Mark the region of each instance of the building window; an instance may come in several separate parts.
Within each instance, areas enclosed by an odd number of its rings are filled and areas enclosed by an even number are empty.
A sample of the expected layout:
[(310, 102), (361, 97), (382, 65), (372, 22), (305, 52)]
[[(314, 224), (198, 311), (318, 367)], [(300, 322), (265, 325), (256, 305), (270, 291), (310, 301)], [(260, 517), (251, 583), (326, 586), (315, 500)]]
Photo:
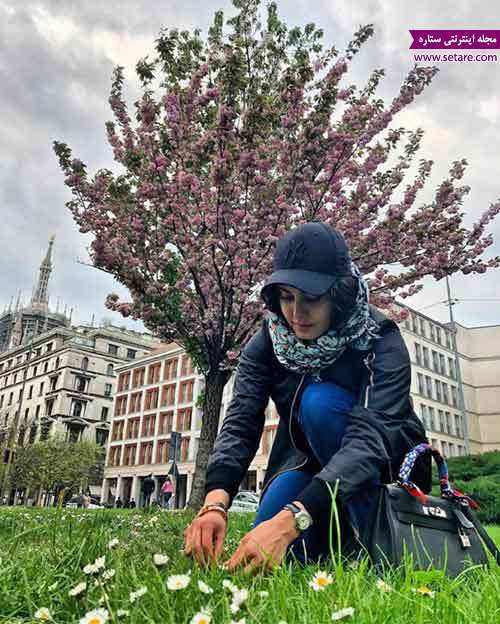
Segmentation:
[(175, 401), (175, 394), (176, 384), (169, 384), (162, 387), (161, 405), (162, 407), (174, 405)]
[(144, 464), (152, 464), (153, 442), (147, 442), (141, 444), (140, 448), (139, 459), (139, 464), (143, 465)]
[(443, 398), (443, 402), (447, 404), (449, 404), (449, 397), (448, 390), (448, 386), (447, 384), (443, 382), (442, 384)]
[(114, 365), (112, 364), (108, 364), (107, 369), (107, 376), (114, 376)]
[(58, 356), (55, 361), (55, 365), (54, 367), (55, 369), (59, 368), (60, 363), (60, 359)]
[(417, 322), (416, 316), (412, 314), (411, 317), (412, 326), (412, 330), (414, 333), (418, 333)]
[(420, 367), (422, 364), (422, 353), (421, 346), (419, 343), (415, 343), (415, 356), (416, 362)]
[(429, 376), (425, 376), (426, 384), (427, 396), (432, 399), (433, 397), (432, 384), (432, 380)]
[(184, 408), (178, 410), (177, 423), (177, 431), (189, 431), (191, 428), (192, 412), (192, 408)]
[(169, 460), (169, 448), (170, 440), (158, 440), (157, 447), (156, 462), (162, 464), (166, 464)]
[(83, 357), (81, 363), (81, 369), (86, 371), (87, 370), (88, 370), (89, 359), (87, 357)]
[(44, 386), (44, 382), (41, 382), (40, 385), (39, 392), (39, 396), (42, 396), (43, 394)]
[(453, 348), (453, 344), (451, 332), (445, 331), (445, 333), (446, 347), (451, 350)]
[(46, 352), (51, 352), (53, 347), (53, 343), (48, 343), (46, 346)]
[(450, 377), (455, 380), (456, 378), (455, 367), (455, 363), (453, 359), (452, 358), (448, 358), (448, 362), (449, 374)]
[(440, 402), (442, 402), (441, 382), (438, 380), (434, 380), (435, 382), (435, 390), (436, 400)]
[(101, 422), (107, 422), (109, 413), (109, 408), (107, 407), (102, 407), (101, 410), (101, 416), (100, 418)]
[(46, 402), (46, 410), (47, 416), (52, 416), (53, 408), (55, 401), (54, 399), (51, 400)]
[(87, 380), (85, 377), (75, 376), (74, 387), (77, 392), (85, 392), (86, 388)]
[(445, 416), (446, 432), (447, 433), (451, 435), (452, 433), (452, 428), (451, 417), (450, 412), (445, 412)]
[(129, 412), (127, 413), (134, 413), (140, 411), (141, 411), (142, 392), (136, 392), (138, 393), (133, 393), (130, 397)]
[(194, 380), (190, 380), (185, 382), (180, 383), (179, 390), (179, 397), (178, 399), (179, 403), (190, 402), (193, 400), (193, 396)]
[(436, 327), (436, 339), (437, 343), (441, 345), (442, 343), (442, 339), (441, 328), (437, 326)]
[(180, 462), (184, 462), (188, 461), (189, 439), (190, 438), (183, 438), (181, 439), (181, 443)]
[(104, 396), (108, 397), (111, 396), (112, 390), (112, 384), (106, 383), (105, 385), (104, 392)]
[(159, 429), (158, 433), (159, 435), (163, 434), (167, 434), (171, 432), (173, 428), (173, 422), (174, 414), (173, 410), (168, 412), (164, 412), (160, 413)]
[(38, 419), (39, 419), (41, 406), (39, 405), (37, 405), (35, 411), (35, 418)]
[(423, 361), (424, 367), (428, 368), (429, 370), (430, 366), (429, 355), (429, 351), (427, 347), (424, 346), (423, 349)]
[(0, 410), (3, 406), (4, 398), (4, 395), (1, 395), (0, 398)]
[(423, 404), (421, 404), (421, 419), (423, 423), (425, 429), (429, 429), (428, 418), (427, 410), (427, 406)]
[(84, 405), (82, 401), (74, 400), (73, 400), (71, 413), (73, 417), (82, 417), (82, 416), (84, 409)]
[(56, 376), (51, 377), (50, 382), (50, 390), (51, 392), (55, 390), (56, 389), (59, 375), (54, 375)]
[(418, 389), (418, 391), (421, 396), (425, 396), (425, 392), (424, 381), (423, 375), (421, 373), (417, 373)]
[(108, 430), (104, 429), (96, 429), (96, 443), (101, 446), (105, 447), (108, 437)]
[(425, 321), (423, 318), (419, 317), (419, 324), (420, 334), (424, 337), (426, 337), (426, 326)]
[(127, 352), (127, 359), (132, 360), (136, 358), (137, 351), (136, 353), (136, 351), (132, 349), (128, 349)]
[(433, 407), (429, 406), (429, 425), (431, 430), (436, 430), (435, 413), (435, 411)]
[(182, 357), (181, 362), (181, 376), (184, 376), (192, 374), (193, 370), (192, 366), (192, 362), (188, 354), (184, 354)]
[(158, 392), (159, 394), (158, 388), (152, 388), (154, 389), (147, 390), (145, 396), (145, 404), (144, 409), (147, 410), (156, 409), (158, 405)]
[(13, 392), (10, 392), (9, 396), (9, 400), (7, 405), (9, 406), (12, 405), (13, 399)]
[(117, 387), (118, 392), (124, 391), (129, 389), (130, 377), (130, 372), (128, 371), (120, 374), (118, 380), (118, 389)]
[(144, 368), (135, 369), (133, 372), (132, 383), (132, 387), (135, 388), (144, 385), (145, 373), (145, 368), (143, 367)]
[(436, 340), (435, 335), (435, 327), (433, 323), (429, 323), (430, 335), (431, 340), (434, 341)]
[(438, 410), (439, 418), (439, 429), (441, 432), (445, 432), (445, 418), (443, 410)]
[(458, 413), (454, 415), (455, 424), (455, 428), (456, 436), (459, 437), (463, 437), (463, 433), (461, 423), (461, 417)]
[(135, 439), (139, 436), (139, 432), (140, 418), (133, 418), (128, 420), (127, 427), (127, 438), (131, 439)]
[(166, 361), (164, 365), (164, 371), (163, 380), (171, 380), (176, 378), (177, 376), (178, 359), (174, 358)]
[(45, 374), (48, 370), (49, 363), (47, 360), (44, 364), (44, 372)]
[(437, 372), (438, 373), (440, 372), (439, 363), (438, 354), (436, 351), (432, 350), (432, 358), (433, 370)]
[(156, 415), (148, 415), (143, 418), (142, 435), (145, 436), (155, 436), (155, 431)]
[(150, 384), (159, 383), (160, 379), (160, 375), (161, 363), (157, 363), (149, 366), (148, 373), (148, 384)]
[(112, 355), (117, 355), (118, 353), (118, 346), (113, 344), (108, 344), (108, 353)]

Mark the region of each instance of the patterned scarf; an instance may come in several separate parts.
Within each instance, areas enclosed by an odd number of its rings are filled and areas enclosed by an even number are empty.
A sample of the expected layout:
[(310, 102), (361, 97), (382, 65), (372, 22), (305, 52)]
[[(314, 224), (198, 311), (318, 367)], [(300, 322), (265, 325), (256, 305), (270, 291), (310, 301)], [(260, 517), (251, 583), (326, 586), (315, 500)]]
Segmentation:
[(369, 308), (369, 293), (368, 286), (362, 276), (356, 264), (351, 261), (351, 270), (353, 277), (357, 277), (358, 287), (358, 293), (351, 314), (339, 331), (333, 327), (325, 333), (313, 340), (309, 340), (305, 343), (300, 341), (279, 316), (271, 312), (267, 313), (266, 318), (275, 354), (279, 362), (288, 369), (301, 374), (308, 373), (312, 374), (315, 380), (321, 381), (320, 374), (321, 370), (328, 367), (341, 356), (348, 346), (360, 350), (369, 350), (372, 342), (378, 338), (379, 325), (370, 317)]

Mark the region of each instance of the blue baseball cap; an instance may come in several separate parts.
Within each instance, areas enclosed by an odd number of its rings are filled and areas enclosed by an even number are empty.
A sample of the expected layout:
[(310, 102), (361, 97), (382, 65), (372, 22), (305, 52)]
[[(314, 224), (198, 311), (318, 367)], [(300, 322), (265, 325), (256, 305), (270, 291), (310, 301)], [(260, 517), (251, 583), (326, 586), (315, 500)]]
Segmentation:
[(352, 276), (350, 265), (351, 261), (348, 246), (342, 234), (325, 223), (321, 222), (310, 222), (296, 227), (280, 239), (277, 244), (273, 259), (273, 272), (266, 280), (261, 290), (261, 297), (269, 287), (280, 284), (290, 286), (312, 295), (319, 296), (325, 294), (339, 277)]

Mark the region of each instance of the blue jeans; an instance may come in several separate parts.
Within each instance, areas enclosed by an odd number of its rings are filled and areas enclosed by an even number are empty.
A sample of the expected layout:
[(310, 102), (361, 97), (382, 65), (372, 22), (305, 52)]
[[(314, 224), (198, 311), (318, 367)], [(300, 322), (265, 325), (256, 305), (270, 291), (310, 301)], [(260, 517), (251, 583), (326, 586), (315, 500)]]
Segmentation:
[[(356, 396), (331, 382), (311, 383), (311, 378), (306, 378), (307, 385), (303, 392), (299, 408), (298, 421), (312, 451), (322, 467), (326, 465), (334, 454), (340, 449), (349, 413), (356, 403)], [(290, 470), (274, 478), (265, 493), (260, 503), (254, 523), (254, 527), (277, 514), (285, 504), (292, 502), (310, 483), (315, 474), (300, 470)], [(290, 545), (289, 550), (300, 562), (313, 562), (330, 555), (330, 537), (329, 526), (313, 526), (303, 532), (301, 536)], [(367, 521), (374, 509), (377, 499), (378, 479), (370, 483), (349, 501), (345, 506), (349, 520), (359, 532), (362, 540), (365, 533)]]

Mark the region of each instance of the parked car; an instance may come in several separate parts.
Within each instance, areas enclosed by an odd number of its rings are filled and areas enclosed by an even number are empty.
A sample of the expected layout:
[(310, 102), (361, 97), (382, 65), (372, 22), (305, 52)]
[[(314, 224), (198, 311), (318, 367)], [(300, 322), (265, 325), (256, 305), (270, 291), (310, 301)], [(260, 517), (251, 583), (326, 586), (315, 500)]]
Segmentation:
[[(66, 503), (65, 508), (83, 508), (80, 496), (77, 496), (72, 498)], [(101, 509), (105, 507), (100, 504), (98, 500), (94, 498), (91, 498), (90, 503), (88, 509)]]
[(259, 499), (258, 495), (252, 491), (241, 491), (236, 494), (233, 500), (232, 504), (229, 511), (242, 512), (256, 512), (258, 507)]

